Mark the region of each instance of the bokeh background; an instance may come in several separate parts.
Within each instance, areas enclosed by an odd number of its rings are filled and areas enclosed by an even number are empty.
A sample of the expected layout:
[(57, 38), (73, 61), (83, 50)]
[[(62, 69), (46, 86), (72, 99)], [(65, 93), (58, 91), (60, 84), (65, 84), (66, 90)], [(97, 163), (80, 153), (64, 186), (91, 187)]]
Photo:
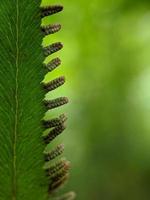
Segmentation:
[(43, 21), (43, 23), (55, 23), (60, 22), (62, 25), (62, 31), (44, 39), (43, 45), (54, 42), (61, 41), (64, 43), (64, 49), (48, 59), (59, 56), (63, 62), (60, 68), (47, 75), (45, 79), (49, 80), (65, 74), (67, 82), (64, 86), (46, 97), (50, 98), (67, 95), (70, 100), (70, 104), (64, 107), (46, 114), (51, 117), (63, 112), (67, 113), (69, 119), (67, 131), (55, 141), (55, 144), (64, 141), (66, 148), (65, 155), (72, 163), (71, 177), (64, 189), (65, 191), (72, 190), (76, 191), (78, 200), (150, 200), (150, 0), (144, 0), (58, 0), (43, 0), (43, 4), (63, 4), (65, 8), (63, 13), (51, 17)]

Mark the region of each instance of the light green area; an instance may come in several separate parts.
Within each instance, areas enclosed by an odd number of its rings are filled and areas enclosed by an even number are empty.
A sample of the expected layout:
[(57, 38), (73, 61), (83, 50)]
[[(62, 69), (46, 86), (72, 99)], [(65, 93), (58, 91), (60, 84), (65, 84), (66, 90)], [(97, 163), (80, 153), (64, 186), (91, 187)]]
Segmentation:
[[(67, 189), (73, 189), (77, 192), (78, 200), (144, 200), (150, 200), (150, 192), (149, 188), (150, 182), (150, 92), (150, 8), (150, 2), (145, 0), (141, 1), (137, 0), (94, 0), (90, 1), (84, 0), (63, 0), (65, 1), (42, 0), (46, 3), (55, 4), (62, 3), (65, 8), (63, 13), (50, 17), (51, 23), (58, 22), (62, 23), (62, 31), (44, 40), (45, 44), (61, 40), (64, 44), (64, 49), (56, 55), (62, 59), (63, 63), (61, 67), (53, 73), (48, 75), (46, 79), (51, 79), (60, 75), (65, 74), (67, 81), (65, 86), (52, 93), (50, 97), (67, 95), (70, 99), (70, 104), (62, 109), (56, 109), (58, 113), (65, 111), (69, 116), (67, 132), (55, 142), (64, 141), (66, 148), (65, 154), (72, 162), (72, 168), (71, 177)], [(50, 117), (53, 114), (49, 113)]]

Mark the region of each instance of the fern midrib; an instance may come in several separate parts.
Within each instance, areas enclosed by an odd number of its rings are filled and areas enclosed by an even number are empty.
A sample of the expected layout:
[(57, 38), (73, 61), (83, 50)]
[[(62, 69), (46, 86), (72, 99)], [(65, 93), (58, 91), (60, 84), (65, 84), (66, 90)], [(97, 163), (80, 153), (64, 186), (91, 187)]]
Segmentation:
[(12, 200), (16, 200), (16, 190), (17, 185), (16, 181), (17, 177), (16, 168), (16, 157), (17, 159), (16, 152), (17, 136), (18, 120), (18, 80), (19, 64), (19, 7), (18, 2), (19, 4), (18, 0), (16, 0), (16, 68), (15, 85), (15, 119), (14, 132), (13, 139), (14, 137), (13, 146), (13, 189)]

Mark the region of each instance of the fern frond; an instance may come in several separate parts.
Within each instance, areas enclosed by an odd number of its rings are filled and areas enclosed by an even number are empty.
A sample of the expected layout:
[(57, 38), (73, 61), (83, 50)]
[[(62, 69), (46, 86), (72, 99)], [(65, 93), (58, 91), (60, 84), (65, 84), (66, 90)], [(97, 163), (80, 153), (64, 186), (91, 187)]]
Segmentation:
[(61, 42), (57, 42), (55, 43), (54, 43), (48, 46), (43, 48), (44, 55), (47, 56), (48, 56), (62, 49), (63, 48), (63, 44)]
[(52, 180), (52, 181), (49, 185), (49, 189), (48, 190), (50, 196), (54, 191), (55, 191), (61, 187), (64, 186), (65, 182), (68, 180), (69, 176), (69, 175), (67, 172), (64, 176), (60, 177), (56, 180)]
[(65, 83), (65, 77), (63, 76), (60, 77), (55, 79), (47, 83), (44, 83), (43, 85), (44, 89), (48, 92), (53, 90), (61, 86)]
[(43, 136), (44, 140), (45, 143), (48, 144), (53, 140), (59, 135), (66, 129), (66, 126), (63, 124), (61, 124), (59, 125), (54, 128), (45, 136)]
[[(59, 5), (52, 6), (40, 7), (40, 1), (20, 0), (1, 0), (0, 13), (0, 20), (1, 24), (0, 29), (0, 101), (0, 150), (1, 154), (0, 159), (0, 200), (47, 200), (54, 190), (62, 186), (69, 176), (69, 171), (68, 162), (60, 161), (49, 168), (49, 177), (45, 173), (44, 165), (62, 154), (64, 147), (60, 145), (50, 152), (45, 150), (46, 146), (45, 143), (48, 144), (65, 129), (64, 123), (67, 118), (61, 114), (58, 118), (45, 121), (41, 121), (45, 114), (45, 108), (52, 109), (67, 103), (68, 99), (65, 97), (58, 98), (54, 100), (45, 100), (45, 93), (55, 89), (64, 84), (65, 80), (63, 76), (44, 84), (44, 86), (42, 81), (45, 75), (48, 71), (52, 71), (58, 67), (61, 63), (60, 58), (56, 58), (45, 65), (45, 58), (55, 52), (61, 49), (63, 46), (60, 42), (52, 44), (46, 47), (41, 48), (41, 44), (43, 39), (43, 34), (46, 35), (52, 34), (60, 30), (61, 26), (58, 24), (45, 26), (41, 28), (41, 18), (48, 16), (61, 11), (63, 7)], [(45, 130), (52, 128), (47, 136), (41, 137), (43, 130), (43, 126)], [(44, 87), (45, 88), (41, 88), (41, 82)], [(41, 66), (44, 61), (44, 67)]]
[(57, 162), (51, 166), (47, 169), (46, 170), (46, 174), (51, 177), (54, 177), (57, 173), (61, 171), (61, 172), (65, 170), (65, 171), (69, 169), (70, 165), (70, 162), (66, 160), (61, 160)]
[(59, 24), (52, 24), (54, 25), (50, 25), (42, 26), (41, 28), (44, 35), (46, 35), (53, 34), (57, 32), (61, 29), (61, 25)]
[(51, 15), (59, 12), (63, 10), (63, 6), (59, 5), (56, 5), (52, 6), (47, 6), (41, 7), (41, 12), (42, 10), (41, 16), (43, 17)]
[[(50, 161), (61, 155), (64, 149), (64, 146), (60, 145), (53, 150), (49, 152), (44, 152), (45, 156), (45, 158), (46, 174), (49, 179), (49, 186), (48, 191), (50, 195), (57, 189), (61, 187), (67, 180), (69, 176), (69, 174), (70, 162), (66, 160), (60, 160), (55, 163), (51, 165), (47, 165)], [(50, 144), (52, 140), (53, 140), (64, 131), (66, 127), (64, 123), (67, 119), (67, 117), (63, 114), (56, 118), (42, 121), (43, 127), (47, 130), (51, 129), (48, 133), (43, 135), (43, 139), (46, 145)], [(50, 110), (58, 107), (68, 103), (68, 98), (66, 97), (61, 97), (51, 100), (44, 99), (44, 101), (43, 102), (47, 110)], [(61, 76), (47, 83), (43, 83), (43, 87), (46, 92), (49, 92), (56, 89), (61, 86), (65, 83), (65, 76)], [(45, 57), (46, 57), (58, 51), (63, 48), (63, 44), (59, 42), (58, 42), (51, 44), (43, 48), (43, 50)], [(59, 5), (55, 5), (57, 6), (48, 6), (41, 8), (42, 12), (42, 17), (48, 16), (61, 11), (63, 7)], [(42, 31), (45, 35), (49, 35), (59, 31), (61, 29), (61, 25), (59, 24), (56, 24), (52, 25), (42, 26)], [(44, 66), (48, 71), (52, 71), (56, 68), (61, 64), (61, 62), (59, 58), (55, 58), (47, 64), (44, 64)], [(69, 197), (65, 195), (67, 198)]]
[(69, 101), (67, 97), (61, 97), (51, 100), (44, 100), (44, 104), (45, 106), (48, 110), (53, 109), (59, 107), (68, 103)]
[(60, 115), (58, 118), (56, 118), (49, 120), (43, 120), (43, 122), (42, 122), (45, 129), (52, 128), (60, 125), (64, 123), (67, 119), (67, 118), (65, 114)]
[(46, 151), (44, 152), (45, 156), (45, 161), (50, 161), (61, 155), (64, 151), (64, 146), (65, 145), (61, 144), (59, 145), (55, 148), (55, 149), (48, 152)]
[(46, 64), (44, 62), (44, 66), (46, 70), (47, 68), (47, 71), (51, 72), (52, 71), (58, 67), (61, 63), (61, 60), (58, 58), (56, 58), (50, 61), (50, 62)]

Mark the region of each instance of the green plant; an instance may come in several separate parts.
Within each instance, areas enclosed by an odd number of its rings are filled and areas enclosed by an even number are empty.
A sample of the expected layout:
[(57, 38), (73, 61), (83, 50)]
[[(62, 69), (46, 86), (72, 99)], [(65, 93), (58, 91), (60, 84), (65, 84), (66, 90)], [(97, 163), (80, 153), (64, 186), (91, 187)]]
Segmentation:
[[(59, 66), (60, 60), (57, 58), (41, 67), (45, 57), (61, 49), (62, 43), (56, 43), (43, 48), (44, 54), (42, 53), (41, 45), (43, 36), (40, 31), (41, 22), (41, 18), (58, 12), (62, 10), (63, 6), (54, 6), (40, 7), (40, 1), (18, 0), (1, 0), (0, 11), (0, 76), (0, 127), (1, 125), (0, 134), (0, 200), (39, 200), (50, 199), (54, 197), (53, 192), (64, 183), (68, 176), (69, 162), (65, 160), (60, 160), (54, 164), (52, 160), (58, 156), (63, 152), (63, 145), (59, 145), (56, 149), (50, 151), (46, 148), (44, 152), (45, 144), (48, 144), (65, 129), (64, 123), (66, 120), (65, 114), (55, 119), (41, 121), (46, 111), (62, 105), (68, 102), (68, 98), (64, 97), (58, 98), (54, 100), (43, 100), (46, 92), (53, 90), (62, 85), (65, 81), (64, 76), (47, 83), (42, 82), (45, 74)], [(60, 25), (52, 25), (42, 27), (42, 31), (45, 35), (54, 33), (60, 29)], [(55, 199), (73, 199), (75, 194), (71, 192), (63, 196)], [(41, 133), (46, 129), (47, 130), (42, 137)], [(47, 189), (47, 184), (50, 187)]]

